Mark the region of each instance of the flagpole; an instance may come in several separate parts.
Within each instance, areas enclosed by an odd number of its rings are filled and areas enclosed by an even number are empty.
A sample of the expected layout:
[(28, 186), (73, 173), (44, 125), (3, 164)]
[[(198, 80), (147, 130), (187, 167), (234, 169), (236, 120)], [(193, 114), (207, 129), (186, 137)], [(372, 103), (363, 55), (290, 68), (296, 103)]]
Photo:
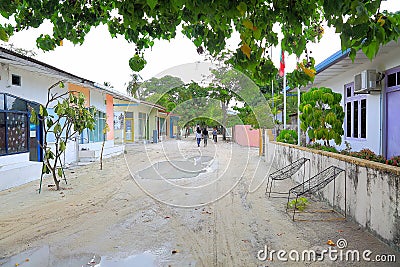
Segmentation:
[(283, 118), (283, 122), (284, 126), (283, 124), (284, 129), (286, 129), (286, 73), (284, 70), (283, 83), (283, 97), (284, 103)]
[(283, 48), (281, 51), (280, 68), (279, 73), (280, 77), (283, 77), (283, 95), (284, 99), (283, 100), (284, 104), (283, 111), (283, 126), (285, 130), (286, 128), (286, 81), (285, 62), (285, 54)]
[[(272, 106), (274, 109), (274, 79), (276, 78), (275, 76), (272, 80)], [(273, 52), (272, 45), (271, 46), (271, 61), (272, 59), (272, 55), (273, 57), (272, 52)], [(275, 118), (274, 119), (275, 121)]]

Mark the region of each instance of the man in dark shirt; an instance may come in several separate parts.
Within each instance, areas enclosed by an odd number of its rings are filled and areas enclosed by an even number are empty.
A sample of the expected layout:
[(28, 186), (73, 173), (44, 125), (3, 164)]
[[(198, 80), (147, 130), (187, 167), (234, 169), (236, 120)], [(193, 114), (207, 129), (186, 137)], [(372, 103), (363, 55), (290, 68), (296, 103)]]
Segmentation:
[(208, 133), (207, 127), (204, 127), (203, 131), (202, 132), (204, 143), (204, 147), (208, 146), (207, 145)]

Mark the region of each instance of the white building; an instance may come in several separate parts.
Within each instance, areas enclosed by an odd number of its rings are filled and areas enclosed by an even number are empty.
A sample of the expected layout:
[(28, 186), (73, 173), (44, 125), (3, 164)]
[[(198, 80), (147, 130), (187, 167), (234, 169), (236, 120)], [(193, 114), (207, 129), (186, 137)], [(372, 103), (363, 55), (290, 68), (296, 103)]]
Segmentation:
[[(65, 155), (62, 160), (64, 164), (70, 164), (75, 162), (93, 160), (98, 157), (102, 142), (106, 138), (104, 156), (123, 152), (123, 145), (114, 145), (113, 118), (113, 104), (114, 96), (121, 98), (128, 97), (97, 85), (95, 83), (41, 62), (0, 47), (0, 190), (2, 190), (40, 178), (43, 153), (39, 143), (43, 142), (43, 125), (35, 125), (29, 122), (30, 112), (30, 107), (38, 108), (39, 104), (45, 104), (47, 100), (47, 92), (49, 87), (61, 80), (65, 82), (65, 88), (55, 87), (54, 91), (60, 93), (70, 91), (80, 91), (86, 96), (86, 105), (94, 107), (98, 110), (96, 114), (96, 126), (94, 131), (86, 131), (80, 136), (68, 141)], [(105, 136), (102, 132), (106, 121), (111, 129)], [(55, 141), (51, 136), (46, 136), (49, 142)]]
[(317, 73), (313, 84), (307, 88), (314, 87), (326, 87), (330, 88), (335, 92), (342, 94), (342, 104), (345, 113), (344, 130), (345, 134), (342, 138), (342, 144), (337, 148), (344, 149), (346, 140), (351, 146), (353, 151), (358, 151), (364, 148), (368, 148), (377, 154), (390, 158), (400, 154), (400, 43), (396, 42), (391, 42), (381, 48), (375, 58), (371, 61), (366, 57), (362, 51), (358, 51), (354, 63), (348, 56), (349, 51), (342, 52), (342, 51), (337, 52), (316, 66)]

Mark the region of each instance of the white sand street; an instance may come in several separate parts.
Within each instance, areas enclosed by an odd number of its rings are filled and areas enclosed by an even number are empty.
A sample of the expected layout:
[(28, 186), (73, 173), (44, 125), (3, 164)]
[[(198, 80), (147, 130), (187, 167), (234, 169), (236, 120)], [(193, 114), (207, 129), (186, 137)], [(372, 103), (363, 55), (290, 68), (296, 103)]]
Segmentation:
[[(282, 262), (275, 258), (264, 257), (263, 251), (266, 247), (272, 250), (289, 250), (328, 249), (327, 241), (345, 238), (349, 249), (363, 251), (369, 249), (375, 254), (394, 254), (400, 261), (400, 254), (352, 222), (337, 220), (326, 222), (293, 222), (290, 215), (285, 212), (286, 198), (268, 198), (265, 194), (266, 181), (253, 193), (248, 191), (250, 183), (254, 180), (251, 188), (260, 183), (268, 172), (268, 167), (264, 161), (257, 167), (260, 159), (257, 148), (242, 147), (233, 143), (219, 142), (215, 145), (210, 142), (209, 147), (198, 147), (191, 138), (186, 140), (175, 140), (154, 144), (138, 144), (126, 146), (126, 154), (104, 160), (104, 170), (100, 171), (98, 162), (83, 166), (74, 167), (66, 170), (68, 184), (62, 183), (62, 191), (55, 191), (50, 177), (45, 179), (42, 194), (37, 194), (38, 181), (0, 192), (0, 266), (85, 266), (92, 261), (91, 266), (281, 266)], [(336, 261), (326, 259), (322, 262), (287, 262), (288, 266), (376, 266), (372, 263)], [(290, 181), (276, 182), (274, 190), (285, 191), (293, 185)], [(325, 205), (313, 201), (309, 208)], [(388, 263), (381, 266), (399, 266), (394, 263)]]

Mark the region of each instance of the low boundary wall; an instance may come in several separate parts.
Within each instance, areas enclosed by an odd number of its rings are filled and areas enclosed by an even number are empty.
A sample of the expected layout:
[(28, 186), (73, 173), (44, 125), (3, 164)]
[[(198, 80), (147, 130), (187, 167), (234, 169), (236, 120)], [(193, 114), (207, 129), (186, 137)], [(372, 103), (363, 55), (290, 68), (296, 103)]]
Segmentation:
[(260, 139), (259, 134), (260, 134), (258, 129), (252, 129), (250, 125), (235, 125), (233, 129), (233, 140), (238, 144), (243, 146), (258, 147), (259, 147)]
[[(341, 174), (336, 179), (335, 207), (344, 210), (344, 183), (346, 182), (347, 213), (348, 219), (352, 220), (356, 222), (390, 245), (400, 251), (400, 168), (357, 158), (329, 152), (311, 149), (299, 146), (276, 142), (270, 139), (271, 135), (269, 133), (266, 138), (266, 161), (272, 162), (275, 167), (280, 168), (302, 157), (310, 158), (310, 168), (306, 165), (306, 179), (314, 175), (324, 169), (332, 165), (336, 166), (345, 170), (346, 174), (346, 180), (344, 179), (345, 175)], [(333, 187), (332, 183), (319, 192), (319, 195), (331, 204), (333, 199)], [(298, 182), (302, 181), (302, 170), (292, 178)]]

